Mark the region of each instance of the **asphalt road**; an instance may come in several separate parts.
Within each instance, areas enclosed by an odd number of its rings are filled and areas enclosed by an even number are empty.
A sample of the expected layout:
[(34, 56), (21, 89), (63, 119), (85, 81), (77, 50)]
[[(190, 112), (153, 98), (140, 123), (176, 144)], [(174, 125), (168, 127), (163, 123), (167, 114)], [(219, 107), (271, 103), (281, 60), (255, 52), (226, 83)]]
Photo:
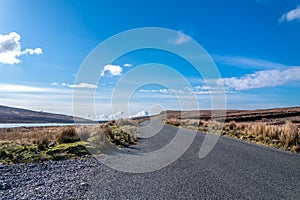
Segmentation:
[[(160, 170), (147, 173), (136, 174), (120, 172), (112, 170), (113, 175), (109, 177), (103, 177), (102, 166), (100, 168), (100, 172), (95, 174), (94, 178), (90, 183), (93, 187), (85, 194), (87, 198), (109, 199), (107, 198), (124, 199), (300, 199), (300, 155), (290, 153), (237, 140), (224, 137), (220, 137), (218, 142), (213, 150), (203, 159), (198, 158), (199, 148), (203, 141), (205, 134), (199, 133), (190, 147), (181, 157), (170, 165)], [(150, 152), (161, 148), (171, 140), (178, 129), (172, 126), (165, 126), (160, 133), (152, 137), (142, 140), (134, 149), (126, 150), (130, 153)], [(185, 130), (188, 135), (190, 130)]]
[[(154, 172), (133, 174), (135, 173), (122, 172), (111, 169), (95, 159), (81, 160), (71, 160), (55, 162), (46, 162), (42, 164), (29, 164), (23, 165), (1, 166), (0, 183), (0, 199), (119, 199), (300, 199), (300, 154), (294, 154), (233, 139), (221, 137), (213, 150), (204, 158), (198, 159), (199, 149), (206, 134), (198, 133), (192, 144), (182, 156), (170, 165)], [(106, 159), (112, 156), (132, 155), (155, 151), (163, 147), (171, 141), (178, 129), (172, 126), (165, 126), (160, 133), (152, 137), (148, 136), (140, 140), (140, 144), (129, 149), (125, 149), (113, 155), (103, 155), (100, 159)], [(193, 134), (188, 130), (184, 130), (184, 134)], [(149, 127), (147, 132), (152, 131)]]

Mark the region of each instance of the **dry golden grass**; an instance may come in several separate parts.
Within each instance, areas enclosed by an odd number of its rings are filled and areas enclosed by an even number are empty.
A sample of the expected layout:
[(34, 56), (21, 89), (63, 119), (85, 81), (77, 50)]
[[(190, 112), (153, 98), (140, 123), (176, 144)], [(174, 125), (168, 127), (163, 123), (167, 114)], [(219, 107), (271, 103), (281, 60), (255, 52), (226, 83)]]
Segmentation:
[(137, 126), (138, 124), (138, 122), (129, 118), (120, 118), (122, 119), (118, 119), (116, 122), (117, 125), (120, 126), (127, 126), (125, 125), (132, 126)]
[[(0, 129), (0, 142), (3, 143), (11, 143), (23, 145), (24, 144), (44, 144), (48, 143), (52, 141), (57, 141), (60, 137), (63, 131), (66, 127), (20, 127), (18, 128), (6, 128)], [(67, 128), (71, 128), (73, 127), (69, 127)]]
[(181, 126), (187, 128), (195, 128), (200, 131), (220, 134), (245, 140), (271, 146), (282, 149), (289, 150), (293, 152), (300, 153), (300, 128), (295, 124), (287, 120), (284, 124), (275, 125), (264, 122), (246, 122), (236, 123), (234, 120), (224, 124), (214, 121), (208, 121), (192, 119), (183, 119), (181, 120), (177, 118), (169, 118), (165, 120), (165, 123), (170, 124), (176, 126)]
[[(122, 146), (122, 144), (132, 144), (137, 142), (137, 129), (135, 128), (138, 124), (134, 120), (128, 119), (119, 119), (121, 120), (113, 121), (109, 122), (98, 125), (86, 126), (71, 126), (39, 127), (28, 127), (8, 128), (4, 128), (0, 129), (0, 144), (18, 144), (16, 145), (39, 144), (47, 145), (51, 142), (60, 143), (71, 143), (76, 142), (80, 140), (86, 141), (97, 133), (101, 132), (109, 138), (113, 143), (117, 143), (117, 145)], [(119, 139), (123, 141), (118, 142)]]
[(276, 145), (285, 149), (288, 149), (294, 146), (299, 146), (300, 142), (299, 140), (300, 138), (300, 129), (294, 124), (290, 122), (286, 122), (285, 124), (281, 125), (268, 125), (267, 123), (259, 122), (257, 123), (236, 123), (235, 128), (235, 130), (239, 132), (240, 134), (248, 136), (254, 136), (259, 142), (268, 143), (272, 143)]

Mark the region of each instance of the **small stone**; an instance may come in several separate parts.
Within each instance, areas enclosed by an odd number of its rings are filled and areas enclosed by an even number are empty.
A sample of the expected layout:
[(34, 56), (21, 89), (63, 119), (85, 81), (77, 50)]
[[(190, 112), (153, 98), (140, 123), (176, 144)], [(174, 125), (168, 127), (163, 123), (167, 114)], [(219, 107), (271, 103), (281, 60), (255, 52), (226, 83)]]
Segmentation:
[(278, 144), (279, 142), (279, 140), (274, 139), (273, 138), (272, 143)]
[(10, 184), (4, 183), (0, 185), (0, 190), (4, 190), (11, 189), (12, 188)]
[(81, 189), (85, 190), (89, 190), (87, 189), (91, 186), (87, 183), (81, 182), (83, 183), (79, 183), (81, 184), (79, 185)]
[(244, 136), (241, 136), (240, 139), (245, 140), (248, 138)]
[(53, 141), (49, 143), (48, 145), (49, 147), (53, 147), (57, 144)]

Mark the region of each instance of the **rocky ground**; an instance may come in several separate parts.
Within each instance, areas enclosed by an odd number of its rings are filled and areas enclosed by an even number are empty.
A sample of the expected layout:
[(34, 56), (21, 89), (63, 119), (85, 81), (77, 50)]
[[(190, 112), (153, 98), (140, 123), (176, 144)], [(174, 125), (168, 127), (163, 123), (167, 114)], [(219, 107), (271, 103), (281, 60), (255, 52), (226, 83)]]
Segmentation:
[(0, 165), (0, 193), (1, 199), (75, 199), (81, 199), (89, 188), (88, 179), (93, 176), (93, 172), (99, 164), (96, 159), (91, 158), (86, 160), (77, 159), (73, 159), (61, 161), (34, 163), (7, 165)]

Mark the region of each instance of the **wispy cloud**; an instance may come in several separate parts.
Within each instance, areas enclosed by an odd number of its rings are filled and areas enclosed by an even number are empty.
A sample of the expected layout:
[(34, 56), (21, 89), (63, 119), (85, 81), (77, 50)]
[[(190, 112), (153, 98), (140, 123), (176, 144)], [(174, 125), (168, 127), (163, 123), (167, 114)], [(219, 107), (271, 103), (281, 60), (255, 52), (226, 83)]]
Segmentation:
[(132, 67), (134, 65), (127, 63), (122, 66), (124, 67)]
[(223, 92), (222, 88), (216, 87), (211, 87), (204, 85), (196, 85), (198, 86), (190, 87), (185, 87), (182, 89), (143, 89), (139, 90), (140, 92), (149, 93), (154, 93), (166, 95), (181, 94), (188, 94), (186, 95), (194, 94), (201, 95), (214, 94), (221, 93)]
[(220, 89), (222, 88), (215, 87), (211, 87), (206, 85), (197, 85), (199, 86), (194, 86), (192, 91), (191, 89), (191, 93), (199, 95), (217, 94), (224, 92)]
[(300, 20), (300, 7), (297, 7), (297, 8), (286, 13), (282, 15), (280, 19), (279, 18), (279, 22), (288, 21)]
[(0, 92), (20, 93), (25, 93), (32, 92), (30, 93), (51, 92), (56, 92), (58, 91), (51, 88), (36, 87), (32, 86), (28, 86), (12, 84), (0, 84)]
[(105, 72), (107, 72), (112, 76), (117, 76), (121, 75), (121, 74), (123, 70), (120, 66), (116, 65), (108, 65), (104, 66), (104, 67), (101, 73), (101, 76), (105, 76)]
[(212, 56), (215, 62), (227, 65), (249, 68), (259, 68), (278, 69), (283, 68), (288, 66), (282, 64), (264, 60), (260, 59), (249, 58), (245, 57), (233, 56), (225, 56), (216, 55)]
[(81, 83), (77, 84), (73, 84), (73, 85), (68, 84), (67, 86), (71, 88), (83, 88), (92, 89), (97, 88), (97, 85), (93, 84), (85, 83)]
[(57, 82), (53, 82), (52, 81), (51, 86), (57, 86), (59, 84)]
[(32, 55), (36, 54), (38, 55), (42, 54), (42, 49), (40, 48), (31, 49), (27, 48), (26, 49), (22, 51), (20, 41), (21, 37), (18, 33), (14, 32), (12, 32), (7, 35), (0, 35), (0, 63), (7, 64), (16, 64), (22, 62), (17, 58), (23, 55)]
[(166, 95), (173, 94), (183, 94), (184, 92), (185, 91), (178, 89), (180, 90), (174, 89), (143, 89), (139, 90), (140, 92), (149, 93), (155, 93), (168, 94)]
[(236, 77), (219, 79), (218, 82), (220, 84), (224, 83), (223, 84), (230, 89), (237, 90), (245, 90), (257, 88), (269, 87), (273, 87), (283, 85), (289, 82), (300, 81), (300, 67), (290, 67), (290, 68), (283, 70), (270, 70), (258, 71), (252, 74), (248, 74), (244, 76), (240, 77)]
[(149, 116), (149, 112), (145, 110), (143, 110), (139, 112), (133, 116), (131, 117), (140, 117)]
[(182, 32), (183, 31), (178, 31), (178, 35), (177, 38), (174, 39), (169, 41), (169, 43), (171, 43), (175, 45), (179, 45), (189, 42), (191, 39), (191, 37), (190, 37)]
[(56, 82), (54, 82), (49, 85), (54, 86), (58, 86), (60, 85), (64, 87), (73, 88), (80, 88), (93, 89), (99, 87), (95, 84), (85, 83), (81, 82), (83, 83), (73, 84), (69, 84), (64, 82), (60, 84)]

